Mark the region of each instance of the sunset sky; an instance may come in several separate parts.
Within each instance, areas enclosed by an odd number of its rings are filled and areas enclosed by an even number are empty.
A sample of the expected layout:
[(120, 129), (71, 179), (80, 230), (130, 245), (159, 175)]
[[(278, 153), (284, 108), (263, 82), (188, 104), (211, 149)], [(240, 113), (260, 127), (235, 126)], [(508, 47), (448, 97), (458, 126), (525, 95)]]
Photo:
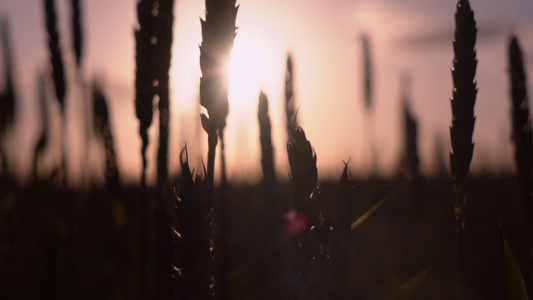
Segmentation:
[[(380, 174), (390, 174), (397, 163), (402, 137), (400, 98), (400, 78), (405, 72), (411, 76), (411, 107), (419, 122), (419, 146), (423, 172), (431, 173), (436, 135), (442, 137), (449, 152), (450, 97), (452, 93), (451, 69), (453, 56), (452, 42), (456, 1), (428, 0), (270, 0), (241, 0), (237, 19), (238, 30), (230, 70), (230, 112), (227, 129), (228, 172), (231, 180), (257, 181), (261, 176), (257, 116), (258, 90), (263, 89), (269, 98), (278, 173), (285, 178), (288, 172), (283, 104), (283, 91), (286, 55), (289, 50), (294, 56), (296, 98), (300, 121), (318, 156), (319, 177), (339, 176), (344, 162), (351, 159), (350, 168), (354, 174), (366, 174), (369, 169), (370, 136), (374, 136)], [(471, 0), (479, 30), (477, 47), (478, 59), (477, 79), (479, 90), (476, 109), (474, 169), (484, 168), (495, 172), (512, 167), (509, 118), (510, 113), (506, 55), (508, 37), (513, 31), (519, 36), (526, 58), (529, 90), (533, 88), (533, 2), (529, 0)], [(141, 174), (140, 143), (134, 109), (134, 29), (136, 22), (136, 0), (87, 0), (82, 2), (85, 40), (83, 74), (86, 81), (98, 76), (108, 95), (120, 168), (125, 182), (136, 182)], [(14, 131), (10, 138), (12, 167), (22, 179), (28, 175), (38, 124), (37, 106), (37, 74), (48, 67), (47, 40), (42, 2), (35, 0), (0, 0), (0, 14), (9, 18), (13, 43), (18, 95), (21, 102)], [(200, 156), (207, 156), (206, 136), (199, 127), (199, 45), (201, 41), (200, 17), (204, 16), (204, 0), (177, 0), (175, 6), (175, 21), (171, 73), (171, 144), (169, 158), (171, 172), (178, 171), (178, 153), (186, 140), (190, 148), (192, 164), (200, 165)], [(83, 164), (82, 160), (99, 163), (98, 152), (82, 140), (83, 91), (76, 87), (70, 43), (70, 23), (69, 0), (58, 0), (60, 29), (70, 87), (67, 99), (71, 175), (75, 176), (96, 171)], [(371, 37), (375, 98), (372, 117), (365, 115), (363, 101), (362, 55), (360, 37), (364, 33)], [(150, 165), (150, 174), (155, 174), (156, 130), (151, 130)], [(51, 149), (50, 160), (57, 159), (57, 149)], [(53, 101), (52, 112), (57, 113), (57, 105)]]

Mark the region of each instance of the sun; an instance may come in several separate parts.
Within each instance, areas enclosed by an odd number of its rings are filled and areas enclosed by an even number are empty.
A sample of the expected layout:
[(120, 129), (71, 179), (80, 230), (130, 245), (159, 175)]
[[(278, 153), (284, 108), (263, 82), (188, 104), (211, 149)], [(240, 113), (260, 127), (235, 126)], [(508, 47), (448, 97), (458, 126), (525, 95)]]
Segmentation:
[(238, 34), (235, 40), (233, 49), (227, 69), (228, 83), (229, 92), (230, 114), (237, 116), (255, 115), (260, 90), (264, 81), (270, 73), (270, 58), (257, 40), (250, 36)]

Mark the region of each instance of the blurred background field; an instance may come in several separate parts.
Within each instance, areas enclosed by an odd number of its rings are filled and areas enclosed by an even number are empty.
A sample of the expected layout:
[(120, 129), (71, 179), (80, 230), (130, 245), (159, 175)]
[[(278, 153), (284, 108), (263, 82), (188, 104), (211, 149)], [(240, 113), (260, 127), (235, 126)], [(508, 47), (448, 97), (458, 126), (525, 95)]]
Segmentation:
[[(297, 130), (305, 131), (303, 140), (313, 165), (304, 177), (319, 169), (311, 190), (304, 198), (319, 208), (318, 216), (304, 225), (311, 238), (318, 227), (326, 228), (328, 241), (318, 243), (320, 256), (329, 261), (340, 199), (348, 199), (351, 228), (343, 240), (348, 246), (345, 277), (320, 279), (319, 291), (345, 285), (338, 299), (452, 299), (456, 294), (457, 280), (456, 224), (454, 183), (449, 168), (452, 81), (451, 74), (456, 3), (433, 0), (392, 1), (388, 0), (275, 1), (241, 0), (236, 20), (237, 34), (227, 67), (229, 110), (225, 136), (228, 185), (219, 176), (221, 165), (217, 158), (213, 204), (202, 220), (211, 231), (206, 238), (218, 259), (227, 263), (228, 278), (205, 290), (227, 289), (227, 299), (298, 299), (293, 293), (307, 284), (296, 274), (298, 233), (293, 233), (291, 216), (300, 213), (294, 199), (300, 190), (290, 156)], [(153, 104), (153, 121), (149, 130), (147, 185), (139, 184), (143, 168), (136, 105), (136, 60), (140, 55), (134, 33), (139, 29), (136, 1), (81, 1), (83, 44), (82, 63), (76, 63), (77, 50), (73, 46), (71, 1), (56, 1), (57, 25), (65, 70), (66, 93), (63, 106), (59, 105), (49, 50), (50, 36), (44, 7), (31, 0), (0, 0), (2, 40), (0, 83), (1, 158), (0, 191), (0, 294), (9, 299), (167, 299), (179, 296), (179, 286), (171, 277), (184, 272), (179, 266), (181, 217), (198, 211), (182, 211), (172, 191), (183, 192), (184, 145), (198, 186), (208, 179), (208, 137), (198, 117), (207, 110), (200, 106), (200, 45), (205, 41), (199, 19), (206, 16), (204, 1), (180, 0), (174, 4), (169, 89), (169, 115), (168, 178), (158, 178), (159, 103)], [(464, 244), (463, 298), (468, 299), (503, 299), (509, 285), (503, 237), (507, 239), (525, 274), (526, 285), (531, 285), (531, 247), (528, 243), (527, 221), (514, 160), (507, 45), (511, 32), (521, 37), (526, 73), (533, 74), (533, 20), (533, 4), (526, 0), (512, 0), (512, 4), (489, 0), (472, 2), (477, 22), (477, 100), (475, 109), (474, 154), (466, 189)], [(274, 182), (267, 181), (257, 111), (260, 90), (267, 95), (272, 134)], [(296, 113), (294, 128), (288, 123), (287, 74), (291, 74)], [(345, 166), (352, 176), (349, 182), (339, 180)], [(217, 251), (222, 247), (228, 248), (222, 259)], [(287, 70), (290, 56), (294, 73)], [(523, 86), (532, 86), (530, 77)]]

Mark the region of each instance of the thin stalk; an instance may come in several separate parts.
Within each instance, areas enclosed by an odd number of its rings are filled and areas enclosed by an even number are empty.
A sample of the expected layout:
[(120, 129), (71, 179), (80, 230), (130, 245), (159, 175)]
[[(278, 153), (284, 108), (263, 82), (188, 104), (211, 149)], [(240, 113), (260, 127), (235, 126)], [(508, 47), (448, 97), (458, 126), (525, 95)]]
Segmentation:
[(156, 63), (156, 50), (157, 38), (155, 34), (157, 13), (157, 1), (153, 0), (140, 0), (137, 4), (137, 15), (139, 28), (135, 30), (136, 50), (136, 64), (135, 97), (136, 115), (139, 120), (139, 134), (142, 140), (141, 152), (142, 158), (142, 165), (139, 224), (140, 228), (139, 247), (140, 251), (139, 264), (139, 280), (140, 294), (142, 299), (148, 298), (148, 294), (146, 289), (147, 271), (147, 227), (148, 191), (146, 184), (146, 171), (147, 165), (146, 150), (149, 144), (148, 135), (148, 129), (152, 123), (153, 111), (153, 102), (155, 95), (155, 91), (154, 86), (156, 82), (154, 66)]
[(525, 229), (526, 234), (521, 238), (510, 236), (510, 243), (514, 242), (516, 257), (520, 263), (527, 289), (531, 294), (533, 291), (533, 285), (530, 268), (532, 261), (528, 252), (532, 242), (531, 234), (533, 234), (533, 207), (532, 184), (533, 146), (533, 136), (529, 108), (529, 102), (527, 90), (527, 80), (522, 52), (518, 40), (516, 36), (512, 36), (509, 42), (509, 64), (512, 110), (512, 137), (515, 147), (515, 159), (521, 191), (522, 209), (525, 213)]
[(158, 84), (154, 84), (155, 91), (159, 99), (158, 105), (159, 115), (159, 145), (157, 159), (157, 178), (158, 184), (156, 202), (156, 250), (158, 254), (156, 257), (156, 297), (162, 299), (169, 298), (172, 294), (172, 284), (171, 277), (167, 275), (171, 272), (172, 254), (171, 225), (168, 173), (168, 153), (169, 131), (170, 112), (169, 105), (169, 72), (171, 61), (171, 52), (173, 39), (174, 5), (174, 0), (157, 0), (155, 10), (157, 11), (156, 28), (156, 69), (155, 79)]
[(220, 276), (222, 280), (222, 286), (221, 293), (222, 299), (229, 299), (228, 285), (229, 271), (228, 261), (229, 259), (229, 252), (227, 240), (227, 212), (228, 190), (228, 185), (226, 171), (225, 149), (224, 136), (224, 128), (220, 128), (218, 132), (220, 140), (221, 162), (221, 177), (220, 192), (219, 213), (220, 235), (218, 246), (218, 252), (221, 258), (220, 265)]

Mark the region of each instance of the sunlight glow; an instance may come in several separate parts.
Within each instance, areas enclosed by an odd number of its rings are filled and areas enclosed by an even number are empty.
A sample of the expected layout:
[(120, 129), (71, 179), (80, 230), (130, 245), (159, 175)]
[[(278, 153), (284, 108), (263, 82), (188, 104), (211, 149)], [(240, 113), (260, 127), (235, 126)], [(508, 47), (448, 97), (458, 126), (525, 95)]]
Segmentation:
[(230, 114), (241, 117), (251, 115), (255, 116), (256, 112), (258, 97), (264, 81), (270, 74), (271, 59), (257, 41), (252, 37), (238, 34), (235, 41), (228, 69)]

